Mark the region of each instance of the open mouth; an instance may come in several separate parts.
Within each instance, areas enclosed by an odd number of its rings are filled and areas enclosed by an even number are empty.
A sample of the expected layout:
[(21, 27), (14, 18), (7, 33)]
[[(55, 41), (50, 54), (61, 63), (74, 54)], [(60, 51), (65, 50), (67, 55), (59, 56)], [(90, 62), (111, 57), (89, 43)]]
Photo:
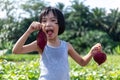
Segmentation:
[(52, 29), (48, 29), (50, 30), (46, 30), (46, 31), (48, 35), (52, 35), (53, 31)]

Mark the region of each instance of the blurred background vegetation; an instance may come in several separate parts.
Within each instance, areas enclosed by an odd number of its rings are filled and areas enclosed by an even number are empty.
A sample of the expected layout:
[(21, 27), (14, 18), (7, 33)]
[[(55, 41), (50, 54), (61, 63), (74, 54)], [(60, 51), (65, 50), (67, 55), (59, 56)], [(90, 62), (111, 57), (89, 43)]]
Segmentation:
[[(64, 3), (58, 3), (56, 4), (56, 8), (59, 8), (63, 13), (65, 17), (66, 23), (66, 30), (63, 34), (59, 36), (60, 38), (67, 41), (71, 43), (78, 52), (82, 54), (86, 54), (89, 50), (91, 46), (98, 42), (102, 43), (103, 49), (107, 54), (120, 54), (120, 13), (118, 9), (111, 9), (109, 14), (106, 12), (105, 8), (98, 8), (98, 7), (91, 9), (87, 6), (84, 5), (84, 2), (80, 2), (79, 0), (72, 0), (71, 2), (71, 6), (67, 6), (66, 8)], [(12, 52), (12, 48), (15, 43), (19, 38), (27, 29), (33, 20), (34, 21), (38, 21), (39, 16), (41, 11), (46, 5), (46, 3), (48, 7), (50, 5), (46, 2), (42, 0), (24, 0), (23, 2), (18, 0), (0, 0), (0, 10), (7, 13), (5, 18), (0, 18), (0, 50), (6, 50), (6, 52), (4, 53), (11, 54)], [(37, 32), (33, 33), (32, 34), (27, 41), (26, 44), (31, 42), (35, 40), (36, 38)]]

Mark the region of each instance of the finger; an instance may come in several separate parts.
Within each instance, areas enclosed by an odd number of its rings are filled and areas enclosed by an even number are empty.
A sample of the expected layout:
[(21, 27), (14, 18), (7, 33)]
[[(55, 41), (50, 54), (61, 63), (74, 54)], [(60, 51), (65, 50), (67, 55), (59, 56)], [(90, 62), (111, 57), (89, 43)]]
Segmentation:
[(40, 29), (44, 30), (45, 26), (45, 24), (41, 23), (40, 25)]
[(98, 42), (98, 47), (101, 48), (101, 44), (99, 43)]
[(41, 27), (41, 23), (37, 23), (37, 29), (40, 30), (42, 26)]
[(42, 23), (42, 27), (45, 27), (45, 24)]
[(102, 49), (101, 44), (99, 43), (97, 43), (96, 46), (100, 52)]
[(35, 28), (35, 30), (40, 30), (41, 29), (40, 25), (41, 26), (39, 22), (34, 22)]

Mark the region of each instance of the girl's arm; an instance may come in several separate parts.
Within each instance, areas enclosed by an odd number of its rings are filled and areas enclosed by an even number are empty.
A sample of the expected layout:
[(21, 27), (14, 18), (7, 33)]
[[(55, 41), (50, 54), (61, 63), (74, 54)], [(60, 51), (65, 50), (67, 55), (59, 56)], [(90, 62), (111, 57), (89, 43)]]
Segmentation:
[(92, 47), (88, 54), (86, 56), (82, 57), (77, 53), (70, 43), (68, 43), (68, 50), (69, 54), (79, 65), (84, 66), (88, 64), (92, 57), (96, 52), (101, 51), (101, 47), (100, 43), (98, 43)]
[(38, 22), (33, 22), (27, 30), (19, 39), (14, 46), (12, 51), (14, 52), (12, 53), (25, 53), (34, 51), (38, 51), (39, 49), (37, 45), (37, 41), (33, 41), (32, 43), (25, 45), (24, 45), (29, 36), (32, 32), (36, 30), (40, 30), (41, 28), (41, 24)]

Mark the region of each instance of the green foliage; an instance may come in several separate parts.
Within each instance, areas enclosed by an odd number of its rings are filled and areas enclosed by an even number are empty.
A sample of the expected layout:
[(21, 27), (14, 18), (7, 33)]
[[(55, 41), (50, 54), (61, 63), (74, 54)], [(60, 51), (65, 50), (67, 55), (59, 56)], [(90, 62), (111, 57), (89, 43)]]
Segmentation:
[(32, 55), (33, 54), (9, 54), (1, 56), (0, 55), (0, 59), (3, 59), (9, 61), (19, 61), (17, 62), (24, 61), (29, 61), (40, 58), (40, 55), (36, 54)]
[(71, 37), (71, 35), (74, 35), (74, 31), (70, 30), (72, 31), (66, 31), (62, 36), (61, 34), (60, 38), (65, 40), (71, 43), (77, 51), (81, 54), (81, 53), (84, 54), (88, 53), (88, 52), (93, 45), (97, 43), (101, 43), (101, 44), (103, 47), (103, 51), (104, 51), (108, 54), (114, 54), (112, 53), (111, 53), (113, 48), (115, 48), (118, 44), (118, 43), (113, 41), (106, 33), (96, 30), (87, 31), (84, 33), (81, 34), (83, 35), (76, 37)]
[(56, 5), (56, 7), (62, 11), (63, 13), (64, 11), (64, 7), (65, 7), (64, 3), (58, 2)]
[(13, 43), (9, 41), (8, 42), (4, 41), (1, 41), (0, 44), (1, 44), (0, 47), (1, 50), (6, 50), (5, 53), (7, 54), (11, 54), (12, 53)]
[(112, 12), (106, 15), (105, 14), (105, 10), (104, 9), (100, 9), (96, 8), (97, 9), (93, 9), (93, 20), (92, 18), (93, 22), (94, 25), (92, 26), (94, 27), (101, 30), (106, 32), (113, 40), (119, 42), (120, 36), (119, 37), (120, 33), (120, 11), (119, 13), (118, 9), (113, 9), (109, 10)]
[[(99, 67), (97, 64), (94, 60), (91, 60), (89, 64), (87, 66), (83, 67), (80, 66), (73, 61), (73, 59), (69, 58), (70, 68), (70, 79), (73, 80), (97, 80), (95, 79), (100, 80), (119, 80), (120, 78), (120, 67), (119, 62), (120, 56), (118, 55), (107, 55), (107, 61), (101, 65)], [(36, 57), (31, 60), (28, 60), (31, 55), (25, 55), (25, 56), (29, 56), (28, 57), (24, 57), (24, 58), (28, 58), (28, 59), (24, 61), (21, 61), (21, 60), (17, 62), (13, 61), (9, 61), (4, 59), (0, 59), (0, 79), (3, 80), (38, 80), (39, 74), (40, 76), (39, 63), (39, 58), (36, 58)], [(16, 55), (17, 56), (23, 57), (24, 55)]]
[[(26, 0), (24, 4), (23, 2), (22, 4), (18, 1), (15, 1), (5, 0), (0, 3), (2, 6), (0, 9), (0, 11), (2, 7), (3, 12), (4, 11), (6, 11), (6, 18), (4, 19), (0, 19), (0, 42), (3, 41), (1, 42), (5, 41), (4, 42), (12, 41), (14, 43), (17, 41), (20, 36), (24, 33), (31, 23), (33, 21), (38, 21), (38, 15), (39, 15), (42, 8), (44, 7), (45, 3), (43, 1), (35, 0)], [(22, 14), (29, 15), (29, 18), (22, 18), (21, 12), (19, 15), (19, 16), (14, 15), (14, 13), (16, 13), (19, 9), (23, 9), (24, 12)], [(19, 6), (18, 5), (16, 9), (16, 6), (13, 6), (18, 4), (16, 3), (19, 3), (20, 3)], [(36, 37), (34, 38), (30, 38), (29, 41), (33, 41), (30, 39), (36, 39)], [(34, 34), (30, 35), (33, 36), (34, 36)], [(17, 8), (20, 7), (19, 8), (18, 10)], [(33, 4), (34, 2), (34, 6)], [(14, 12), (15, 10), (16, 12)], [(28, 41), (27, 43), (29, 43)]]
[(113, 53), (116, 54), (120, 55), (120, 45), (116, 46), (113, 50)]
[[(13, 35), (14, 34), (20, 33), (17, 35), (12, 36), (15, 38), (11, 39), (15, 42), (14, 43), (19, 39), (28, 28), (33, 21), (37, 21), (37, 18), (39, 17), (34, 17), (32, 18), (26, 18), (21, 21), (21, 23), (19, 23), (19, 26), (17, 26), (15, 31), (13, 31)], [(26, 44), (31, 42), (35, 40), (36, 40), (36, 35), (37, 37), (36, 32), (35, 32), (31, 34), (26, 42)]]
[[(107, 53), (111, 53), (113, 50), (118, 44), (120, 40), (120, 13), (117, 8), (115, 11), (114, 9), (110, 11), (112, 12), (108, 14), (106, 14), (106, 10), (103, 8), (96, 8), (90, 9), (89, 6), (85, 6), (84, 1), (82, 2), (78, 0), (72, 0), (72, 5), (67, 7), (68, 8), (64, 9), (65, 7), (63, 3), (59, 3), (55, 6), (58, 7), (64, 13), (66, 22), (66, 29), (65, 33), (61, 36), (62, 38), (63, 39), (68, 41), (73, 44), (73, 45), (77, 51), (85, 53), (88, 51), (89, 51), (90, 47), (97, 42), (101, 42), (103, 46), (103, 48)], [(25, 2), (23, 3), (18, 2), (20, 1), (3, 0), (5, 1), (1, 1), (0, 4), (1, 5), (0, 10), (5, 11), (6, 13), (6, 18), (2, 19), (0, 19), (0, 49), (4, 49), (6, 48), (9, 50), (8, 53), (12, 53), (11, 52), (12, 47), (11, 44), (13, 45), (28, 28), (32, 21), (38, 21), (38, 16), (40, 13), (43, 7), (47, 6), (45, 5), (50, 6), (41, 0), (25, 0)], [(36, 39), (37, 33), (36, 31), (35, 33), (31, 34), (26, 42), (26, 44), (31, 42)], [(25, 12), (18, 14), (14, 14), (20, 9), (21, 9)], [(22, 17), (23, 14), (30, 17)], [(99, 31), (105, 32), (103, 33), (99, 33)], [(98, 32), (96, 31), (93, 30), (98, 30)], [(17, 7), (15, 6), (13, 5), (17, 5)], [(21, 3), (18, 5), (16, 4)]]
[(4, 42), (3, 41), (2, 46), (4, 49), (8, 48), (6, 49), (11, 49), (13, 44), (11, 43), (13, 42)]
[[(71, 70), (70, 74), (71, 76), (71, 80), (119, 80), (120, 78), (120, 67), (119, 62), (116, 61), (119, 61), (120, 56), (114, 55), (108, 55), (107, 57), (107, 61), (101, 65), (99, 66), (95, 63), (96, 62), (92, 60), (87, 66), (83, 67), (81, 67), (70, 59), (70, 64)], [(112, 59), (115, 58), (114, 60)]]
[[(21, 7), (27, 14), (28, 12), (28, 16), (29, 14), (31, 18), (35, 17), (39, 17), (37, 16), (41, 14), (40, 13), (43, 8), (44, 6), (45, 8), (45, 2), (42, 0), (26, 0), (24, 4), (23, 2), (21, 5)], [(33, 5), (33, 3), (34, 3), (34, 4)]]
[(10, 62), (6, 60), (4, 60), (1, 62), (0, 63), (0, 79), (3, 80), (37, 80), (39, 76), (39, 59), (35, 59), (37, 60), (33, 60), (29, 62), (17, 62), (19, 63), (14, 62)]
[(91, 14), (88, 7), (86, 6), (82, 3), (81, 4), (78, 0), (74, 0), (76, 1), (73, 1), (71, 7), (71, 12), (70, 10), (69, 14), (65, 14), (66, 17), (67, 15), (66, 20), (66, 25), (67, 23), (66, 28), (68, 30), (73, 30), (75, 35), (73, 36), (77, 37), (75, 36), (80, 36), (82, 32), (83, 34), (85, 30), (91, 25), (89, 23), (91, 19), (90, 13)]

